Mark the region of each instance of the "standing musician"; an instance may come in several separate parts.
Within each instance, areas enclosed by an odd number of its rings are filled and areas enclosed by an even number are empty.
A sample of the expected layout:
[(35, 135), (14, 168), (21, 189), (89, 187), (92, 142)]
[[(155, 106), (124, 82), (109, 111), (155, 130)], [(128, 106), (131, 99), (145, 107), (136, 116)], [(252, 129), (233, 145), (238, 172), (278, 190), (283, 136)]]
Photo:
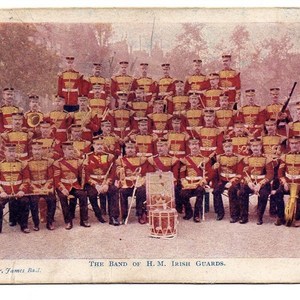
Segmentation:
[(10, 218), (9, 226), (16, 226), (17, 223), (19, 223), (22, 233), (31, 233), (28, 227), (29, 205), (29, 199), (25, 195), (28, 191), (28, 185), (29, 175), (27, 163), (23, 161), (17, 159), (16, 145), (11, 143), (6, 143), (4, 146), (4, 160), (1, 161), (0, 166), (0, 234), (2, 231), (3, 211), (6, 204), (8, 201), (11, 204), (9, 209), (13, 218), (14, 219)]
[(12, 115), (13, 113), (17, 113), (22, 111), (22, 109), (14, 105), (15, 97), (15, 93), (14, 88), (10, 87), (7, 87), (3, 89), (2, 94), (2, 105), (0, 108), (0, 131), (1, 133), (12, 128)]
[(149, 164), (146, 157), (136, 155), (136, 144), (132, 141), (128, 141), (125, 145), (125, 157), (119, 157), (116, 161), (117, 170), (116, 168), (117, 175), (119, 182), (121, 202), (122, 223), (124, 224), (126, 219), (128, 216), (128, 197), (133, 195), (135, 188), (136, 190), (136, 214), (138, 217), (138, 221), (141, 225), (146, 223), (146, 214), (144, 204), (146, 200), (145, 175), (149, 168)]
[(163, 97), (167, 96), (172, 95), (175, 93), (175, 88), (174, 83), (175, 79), (174, 78), (170, 76), (170, 64), (168, 63), (163, 63), (161, 65), (163, 73), (163, 77), (159, 79), (156, 88), (156, 97), (159, 96)]
[(56, 197), (54, 196), (53, 177), (53, 166), (54, 160), (43, 156), (43, 152), (42, 143), (35, 140), (32, 144), (32, 157), (28, 161), (28, 167), (30, 179), (29, 186), (30, 198), (30, 208), (34, 225), (33, 230), (38, 231), (40, 222), (39, 217), (39, 200), (41, 197), (45, 199), (47, 204), (47, 222), (46, 226), (48, 230), (54, 230), (54, 224), (53, 226), (55, 212), (56, 208)]
[(174, 156), (168, 155), (169, 149), (169, 143), (167, 139), (160, 138), (157, 142), (157, 155), (152, 156), (147, 159), (150, 165), (150, 170), (153, 169), (153, 171), (172, 172), (174, 177), (175, 193), (175, 203), (177, 212), (182, 213), (182, 205), (180, 197), (180, 191), (181, 187), (180, 180), (180, 160)]
[(274, 176), (274, 168), (275, 166), (273, 160), (263, 155), (262, 150), (262, 140), (259, 138), (254, 138), (250, 140), (250, 147), (252, 155), (248, 156), (243, 159), (244, 169), (243, 171), (244, 175), (244, 179), (245, 183), (241, 187), (239, 194), (241, 201), (241, 219), (240, 223), (244, 224), (248, 222), (249, 203), (249, 195), (253, 193), (258, 195), (257, 221), (257, 225), (263, 225), (263, 217), (266, 206), (267, 205), (268, 197), (271, 191), (271, 187), (270, 183)]
[[(287, 154), (282, 155), (278, 172), (278, 176), (282, 185), (275, 195), (276, 199), (277, 207), (277, 215), (278, 217), (274, 225), (279, 225), (284, 224), (289, 221), (294, 224), (295, 228), (300, 226), (300, 187), (299, 189), (300, 181), (300, 136), (296, 136), (289, 138), (288, 142), (290, 150)], [(288, 215), (286, 217), (290, 218), (285, 220), (284, 207), (284, 203), (283, 199), (284, 193), (289, 193), (290, 195), (288, 206), (291, 201), (295, 201), (296, 208), (294, 212), (292, 208), (292, 216)]]
[(192, 75), (186, 77), (184, 87), (184, 93), (187, 94), (190, 90), (197, 91), (201, 92), (209, 88), (209, 83), (205, 75), (201, 73), (202, 65), (202, 60), (200, 59), (194, 59), (193, 62), (193, 68)]
[(13, 113), (12, 116), (12, 129), (8, 130), (1, 134), (2, 139), (6, 143), (11, 143), (16, 144), (16, 152), (17, 158), (21, 160), (25, 160), (28, 159), (29, 155), (30, 144), (33, 136), (33, 133), (26, 130), (22, 127), (24, 119), (24, 117), (23, 113), (19, 112), (20, 113)]
[(152, 97), (156, 90), (156, 82), (150, 77), (149, 77), (147, 73), (148, 69), (148, 63), (140, 63), (140, 77), (134, 79), (133, 85), (135, 89), (135, 93), (137, 88), (142, 88), (144, 92), (145, 101), (149, 103), (150, 102)]
[(80, 73), (74, 70), (74, 62), (75, 58), (72, 56), (66, 56), (66, 70), (58, 75), (58, 95), (63, 97), (65, 100), (64, 110), (71, 112), (78, 110), (78, 95), (82, 94), (81, 88), (82, 90), (83, 77)]
[(261, 136), (263, 126), (265, 119), (265, 114), (263, 108), (255, 103), (255, 90), (253, 89), (249, 89), (245, 91), (245, 93), (247, 104), (241, 107), (238, 112), (237, 115), (237, 119), (245, 123), (249, 133), (255, 137)]
[(199, 130), (200, 128), (203, 124), (202, 120), (203, 118), (203, 112), (202, 105), (200, 105), (200, 101), (199, 92), (190, 90), (192, 91), (189, 91), (189, 102), (187, 105), (186, 111), (183, 113), (185, 117), (186, 121), (186, 129), (189, 134), (190, 134), (193, 138), (195, 134), (195, 130)]
[(102, 216), (101, 210), (98, 203), (98, 196), (100, 200), (101, 208), (105, 207), (106, 211), (106, 197), (108, 200), (109, 222), (110, 225), (119, 226), (118, 216), (119, 217), (118, 193), (118, 189), (114, 186), (115, 172), (114, 164), (115, 160), (113, 155), (105, 152), (105, 148), (104, 139), (101, 137), (94, 137), (93, 142), (93, 147), (94, 151), (87, 155), (84, 163), (85, 179), (85, 188), (96, 217), (100, 223), (106, 223)]
[(217, 108), (220, 106), (219, 101), (219, 97), (222, 93), (223, 92), (219, 85), (220, 83), (220, 77), (218, 73), (213, 73), (209, 74), (209, 87), (204, 93), (202, 98), (203, 108)]
[(281, 112), (282, 108), (283, 108), (283, 104), (280, 103), (280, 88), (275, 87), (277, 88), (270, 88), (270, 96), (272, 103), (266, 106), (265, 111), (266, 119), (276, 119), (278, 123), (277, 124), (277, 130), (278, 134), (285, 136), (287, 135), (287, 124), (291, 122), (292, 122), (292, 118), (288, 109), (287, 109), (283, 112)]
[[(203, 204), (203, 198), (205, 191), (204, 186), (207, 185), (213, 176), (213, 172), (209, 158), (201, 155), (200, 148), (199, 139), (190, 139), (188, 144), (190, 151), (189, 155), (181, 159), (181, 163), (184, 165), (181, 171), (182, 172), (181, 179), (182, 191), (181, 189), (180, 196), (181, 200), (185, 209), (185, 215), (182, 219), (188, 220), (193, 217), (195, 223), (200, 222), (202, 214)], [(194, 213), (190, 202), (190, 198), (196, 196), (196, 200), (194, 208)]]
[(37, 139), (40, 135), (40, 122), (43, 121), (44, 115), (40, 110), (39, 100), (39, 96), (33, 94), (29, 96), (29, 111), (27, 111), (24, 115), (25, 121), (25, 125), (28, 129), (29, 130), (33, 132), (33, 136)]
[(64, 110), (65, 102), (65, 98), (61, 96), (57, 95), (56, 95), (53, 103), (55, 107), (49, 114), (45, 114), (44, 119), (45, 121), (50, 123), (52, 127), (55, 138), (61, 142), (63, 142), (67, 141), (68, 137), (67, 132), (68, 129), (72, 123), (72, 117), (69, 112), (68, 112)]
[(242, 161), (242, 157), (238, 155), (233, 152), (233, 145), (231, 139), (225, 139), (223, 142), (223, 149), (224, 153), (217, 156), (217, 162), (213, 165), (213, 169), (217, 170), (218, 178), (218, 183), (216, 187), (213, 192), (214, 200), (214, 208), (217, 215), (216, 218), (218, 221), (223, 219), (225, 214), (224, 206), (223, 204), (222, 195), (225, 189), (228, 189), (229, 204), (230, 210), (230, 223), (236, 223), (239, 219), (240, 212), (239, 211), (239, 204), (238, 193), (239, 185), (242, 175), (243, 168)]
[(97, 86), (97, 89), (100, 89), (100, 92), (103, 92), (103, 99), (106, 99), (107, 96), (105, 92), (107, 88), (106, 83), (106, 79), (102, 76), (101, 75), (101, 63), (96, 62), (94, 63), (93, 64), (93, 71), (92, 69), (93, 74), (90, 76), (89, 76), (87, 80), (89, 84), (88, 86), (88, 90), (84, 93), (88, 95), (89, 99), (94, 99), (99, 97), (94, 95), (96, 91), (95, 91), (94, 87)]
[(240, 97), (241, 82), (240, 79), (240, 73), (239, 73), (231, 68), (231, 55), (225, 54), (226, 55), (222, 55), (222, 57), (223, 69), (219, 72), (220, 78), (220, 85), (223, 91), (227, 91), (229, 98), (230, 107), (236, 109), (236, 103), (239, 101)]
[(54, 162), (54, 182), (56, 189), (62, 208), (64, 220), (65, 224), (66, 224), (65, 229), (70, 230), (73, 226), (73, 217), (71, 209), (71, 202), (76, 203), (79, 198), (80, 212), (80, 226), (86, 227), (90, 227), (90, 224), (88, 222), (88, 215), (87, 194), (82, 188), (80, 181), (83, 180), (82, 175), (83, 175), (82, 168), (82, 160), (75, 157), (73, 143), (68, 141), (61, 144), (62, 145), (64, 156), (60, 159)]
[(131, 140), (135, 142), (136, 144), (137, 152), (137, 156), (149, 157), (156, 153), (155, 144), (155, 143), (158, 138), (156, 134), (150, 133), (149, 126), (150, 128), (149, 121), (147, 118), (140, 118), (138, 122), (138, 130), (134, 132), (125, 138), (126, 141)]
[(88, 99), (85, 95), (80, 95), (78, 98), (79, 110), (72, 113), (71, 114), (71, 115), (73, 119), (73, 124), (80, 125), (82, 128), (82, 137), (83, 139), (91, 142), (93, 137), (93, 135), (97, 134), (100, 128), (100, 121), (97, 115), (93, 114), (92, 110), (91, 109), (88, 105)]
[(107, 98), (105, 92), (102, 90), (103, 86), (99, 84), (95, 83), (92, 87), (92, 95), (90, 92), (89, 97), (88, 104), (92, 111), (92, 116), (93, 116), (97, 115), (99, 119), (104, 119), (108, 111), (108, 107), (110, 103), (110, 102)]
[[(119, 73), (111, 78), (111, 94), (114, 99), (117, 99), (118, 95), (117, 92), (126, 92), (130, 101), (132, 98), (134, 88), (133, 83), (134, 79), (131, 75), (127, 75), (128, 61), (121, 61), (120, 63), (119, 61), (120, 68)], [(115, 105), (111, 106), (114, 107), (114, 106)]]

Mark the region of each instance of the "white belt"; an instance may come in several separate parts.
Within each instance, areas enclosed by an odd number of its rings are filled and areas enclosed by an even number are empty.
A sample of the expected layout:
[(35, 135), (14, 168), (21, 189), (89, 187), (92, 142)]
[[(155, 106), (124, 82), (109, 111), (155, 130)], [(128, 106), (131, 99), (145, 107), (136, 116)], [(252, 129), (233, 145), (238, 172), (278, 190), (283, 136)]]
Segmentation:
[(237, 176), (237, 174), (233, 173), (232, 174), (226, 173), (221, 172), (220, 175), (223, 177), (229, 178), (233, 178)]
[(9, 186), (18, 185), (22, 184), (22, 180), (17, 180), (19, 181), (13, 181), (9, 182), (5, 181), (0, 181), (0, 184), (5, 186)]
[(300, 179), (300, 175), (293, 175), (286, 173), (286, 177), (291, 180)]
[(265, 177), (265, 175), (251, 175), (251, 178), (254, 179), (264, 179)]
[(221, 87), (222, 90), (236, 90), (236, 87)]
[(66, 179), (62, 178), (61, 181), (61, 182), (71, 184), (77, 182), (77, 179), (76, 178), (72, 179)]
[(200, 147), (200, 150), (205, 151), (210, 151), (215, 150), (218, 148), (216, 147)]
[(62, 129), (58, 128), (60, 129), (56, 129), (56, 132), (66, 132), (66, 129)]
[(200, 180), (204, 178), (202, 176), (198, 176), (192, 177), (186, 176), (188, 177), (184, 177), (188, 180), (191, 181)]
[(24, 153), (17, 153), (16, 156), (22, 158), (29, 156), (28, 155), (28, 153), (26, 152)]
[(104, 179), (105, 177), (105, 175), (95, 175), (94, 174), (90, 175), (91, 178), (96, 179)]
[(182, 155), (186, 153), (185, 151), (174, 151), (172, 150), (168, 152), (172, 155)]
[(143, 153), (139, 152), (138, 151), (137, 156), (141, 157), (142, 156), (149, 157), (153, 155), (153, 153)]
[(48, 181), (46, 180), (32, 180), (31, 183), (36, 184), (44, 184)]
[(188, 130), (195, 130), (200, 128), (202, 126), (195, 126), (191, 127), (193, 126), (189, 126), (185, 128)]
[(169, 131), (165, 130), (154, 130), (151, 132), (156, 133), (166, 133)]
[(131, 129), (129, 127), (123, 128), (116, 127), (115, 126), (114, 131), (127, 131)]
[(3, 126), (5, 127), (3, 128), (10, 129), (12, 128), (12, 125), (10, 124), (7, 124)]
[(78, 88), (74, 89), (69, 89), (63, 88), (62, 91), (65, 92), (78, 92), (79, 91)]

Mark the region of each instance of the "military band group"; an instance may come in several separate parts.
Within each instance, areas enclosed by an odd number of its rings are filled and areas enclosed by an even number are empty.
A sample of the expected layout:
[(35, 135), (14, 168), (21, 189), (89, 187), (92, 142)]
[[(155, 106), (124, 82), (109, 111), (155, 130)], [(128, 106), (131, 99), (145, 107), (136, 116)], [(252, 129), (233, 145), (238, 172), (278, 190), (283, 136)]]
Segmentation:
[[(267, 106), (258, 105), (254, 89), (245, 90), (242, 105), (240, 74), (231, 68), (231, 55), (222, 55), (222, 71), (205, 75), (201, 73), (202, 62), (199, 58), (191, 61), (191, 75), (183, 76), (183, 81), (170, 76), (171, 66), (167, 63), (162, 64), (162, 78), (156, 81), (147, 75), (148, 63), (140, 63), (140, 77), (135, 78), (127, 73), (129, 63), (121, 60), (119, 73), (108, 80), (101, 76), (101, 63), (95, 63), (92, 76), (86, 77), (74, 70), (75, 57), (66, 57), (67, 69), (58, 76), (58, 90), (53, 103), (53, 110), (44, 113), (40, 109), (41, 101), (38, 95), (32, 93), (28, 98), (30, 109), (26, 112), (15, 104), (15, 90), (10, 87), (4, 88), (0, 113), (1, 148), (0, 177), (0, 232), (2, 232), (3, 216), (5, 205), (9, 207), (9, 226), (20, 225), (22, 232), (29, 233), (28, 220), (31, 212), (33, 228), (37, 232), (40, 228), (39, 204), (44, 200), (47, 205), (46, 226), (47, 230), (54, 230), (54, 219), (58, 201), (61, 207), (66, 230), (72, 229), (78, 202), (80, 226), (90, 227), (88, 201), (98, 221), (105, 224), (107, 215), (109, 224), (115, 226), (124, 224), (128, 216), (128, 198), (135, 194), (137, 219), (140, 224), (147, 224), (147, 216), (145, 177), (148, 172), (172, 172), (174, 177), (175, 201), (177, 213), (183, 214), (183, 219), (200, 223), (204, 214), (203, 201), (208, 190), (212, 192), (214, 209), (217, 221), (221, 221), (225, 214), (223, 200), (229, 198), (230, 223), (246, 224), (249, 219), (249, 197), (257, 199), (257, 226), (262, 224), (268, 201), (270, 202), (270, 214), (275, 218), (275, 226), (283, 225), (288, 221), (297, 227), (300, 219), (300, 205), (297, 206), (300, 178), (300, 103), (296, 104), (295, 120), (281, 101), (280, 87), (271, 87)], [(290, 202), (288, 211), (284, 201), (284, 195), (289, 195)], [(191, 197), (197, 197), (193, 208), (191, 202)]]

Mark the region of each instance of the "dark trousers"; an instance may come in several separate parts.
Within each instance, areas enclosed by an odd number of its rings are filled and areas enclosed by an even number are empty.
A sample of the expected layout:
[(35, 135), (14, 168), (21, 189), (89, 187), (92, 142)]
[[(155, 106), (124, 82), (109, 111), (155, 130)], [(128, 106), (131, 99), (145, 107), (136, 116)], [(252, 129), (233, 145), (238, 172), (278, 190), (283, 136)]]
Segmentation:
[(72, 221), (71, 210), (71, 202), (76, 203), (78, 198), (79, 202), (80, 210), (80, 220), (81, 222), (89, 220), (88, 219), (88, 211), (87, 198), (87, 194), (84, 190), (71, 188), (73, 189), (70, 192), (70, 196), (71, 194), (74, 198), (69, 199), (64, 194), (57, 189), (57, 191), (60, 201), (63, 213), (65, 223), (69, 223)]
[(175, 186), (175, 205), (177, 212), (182, 213), (183, 205), (183, 204), (180, 197), (181, 187), (182, 186), (176, 185)]
[(228, 183), (225, 181), (220, 181), (216, 186), (213, 191), (213, 199), (214, 209), (215, 213), (219, 216), (224, 216), (225, 212), (223, 202), (222, 195), (225, 189), (225, 185)]
[(191, 217), (193, 214), (193, 210), (190, 202), (190, 198), (192, 197), (196, 197), (196, 200), (194, 208), (194, 218), (196, 217), (200, 217), (201, 219), (203, 208), (203, 198), (205, 191), (204, 187), (199, 187), (195, 189), (185, 189), (181, 190), (180, 195), (180, 197), (185, 209), (185, 213), (187, 217)]
[(39, 216), (39, 199), (42, 197), (46, 200), (47, 206), (47, 224), (52, 224), (54, 221), (54, 217), (56, 209), (56, 199), (53, 193), (48, 195), (42, 196), (32, 196), (31, 195), (29, 205), (32, 217), (33, 222), (35, 226), (39, 226), (40, 221)]
[(100, 205), (102, 209), (102, 205), (101, 203), (105, 201), (106, 203), (106, 197), (108, 200), (108, 209), (109, 217), (118, 218), (119, 216), (119, 211), (118, 194), (118, 190), (114, 185), (110, 185), (108, 190), (107, 193), (103, 194), (98, 194), (96, 188), (88, 184), (86, 184), (85, 188), (94, 212), (96, 217), (98, 218), (98, 220), (102, 217), (101, 210), (99, 206), (98, 199), (98, 195), (100, 199)]
[[(135, 193), (136, 201), (136, 214), (138, 217), (142, 216), (143, 212), (145, 211), (145, 207), (144, 203), (146, 200), (146, 190), (145, 186), (141, 186), (136, 189), (136, 195)], [(121, 207), (122, 219), (123, 219), (127, 218), (128, 214), (128, 197), (132, 196), (132, 195), (134, 188), (122, 188), (120, 189)]]
[(21, 229), (24, 229), (28, 227), (29, 206), (29, 199), (28, 197), (24, 197), (18, 198), (12, 197), (10, 198), (4, 199), (0, 199), (0, 232), (2, 232), (3, 216), (3, 211), (5, 207), (6, 203), (8, 203), (12, 202), (11, 207), (15, 208), (14, 209), (14, 221), (20, 224)]
[(79, 109), (79, 105), (64, 105), (64, 110), (68, 112), (74, 112), (78, 110)]

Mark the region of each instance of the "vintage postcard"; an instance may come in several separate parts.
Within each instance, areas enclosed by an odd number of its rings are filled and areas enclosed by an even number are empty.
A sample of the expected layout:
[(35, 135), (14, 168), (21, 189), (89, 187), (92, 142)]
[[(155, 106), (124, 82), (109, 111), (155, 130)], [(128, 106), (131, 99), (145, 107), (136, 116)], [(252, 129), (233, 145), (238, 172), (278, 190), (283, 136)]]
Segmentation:
[(0, 111), (1, 160), (0, 165), (0, 284), (45, 283), (300, 283), (300, 248), (299, 237), (300, 215), (300, 85), (299, 80), (300, 58), (300, 10), (295, 8), (50, 8), (46, 9), (1, 9), (0, 15), (0, 86), (2, 95)]

